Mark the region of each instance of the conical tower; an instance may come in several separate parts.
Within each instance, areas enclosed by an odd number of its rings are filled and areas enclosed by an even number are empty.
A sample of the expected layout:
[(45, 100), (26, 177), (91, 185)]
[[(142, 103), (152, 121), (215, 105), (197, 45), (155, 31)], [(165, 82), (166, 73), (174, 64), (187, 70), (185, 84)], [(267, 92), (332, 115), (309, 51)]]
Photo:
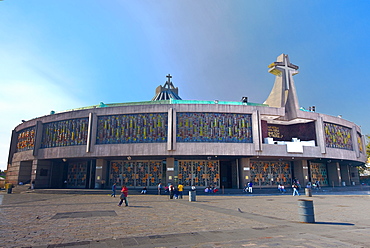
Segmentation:
[(167, 77), (167, 80), (163, 86), (158, 86), (156, 89), (156, 94), (153, 98), (152, 101), (165, 100), (173, 99), (182, 100), (178, 95), (178, 90), (177, 86), (176, 89), (171, 81), (172, 76), (169, 74), (165, 77)]

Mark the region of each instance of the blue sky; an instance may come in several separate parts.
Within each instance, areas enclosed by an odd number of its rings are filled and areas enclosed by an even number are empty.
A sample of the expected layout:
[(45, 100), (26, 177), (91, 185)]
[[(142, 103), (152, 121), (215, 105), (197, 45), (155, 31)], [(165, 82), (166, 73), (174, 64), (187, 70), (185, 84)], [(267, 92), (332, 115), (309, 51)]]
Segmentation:
[(174, 85), (179, 88), (179, 95), (184, 99), (239, 101), (242, 96), (248, 96), (249, 102), (264, 103), (274, 83), (274, 76), (268, 73), (268, 66), (282, 53), (288, 54), (292, 63), (299, 66), (299, 74), (294, 77), (300, 105), (307, 108), (315, 104), (317, 112), (335, 116), (339, 115), (362, 126), (362, 134), (370, 134), (368, 93), (370, 89), (370, 75), (366, 71), (370, 66), (370, 1), (312, 0), (253, 1), (237, 0), (130, 0), (112, 0), (108, 1), (74, 0), (55, 1), (45, 0), (2, 0), (0, 4), (0, 117), (0, 170), (6, 169), (11, 132), (22, 121), (49, 114), (51, 110), (59, 111), (98, 104), (143, 101), (151, 100), (157, 86), (164, 84), (166, 74), (171, 73)]

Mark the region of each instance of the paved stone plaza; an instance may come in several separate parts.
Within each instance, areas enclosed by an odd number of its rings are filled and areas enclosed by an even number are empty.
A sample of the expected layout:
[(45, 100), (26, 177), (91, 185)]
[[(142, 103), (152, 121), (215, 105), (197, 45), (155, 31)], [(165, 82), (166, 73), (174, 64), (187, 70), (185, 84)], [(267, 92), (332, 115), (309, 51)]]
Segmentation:
[[(129, 195), (129, 207), (117, 207), (119, 199), (111, 197), (107, 194), (59, 194), (33, 193), (8, 194), (0, 193), (0, 214), (1, 220), (0, 247), (370, 247), (370, 195), (370, 191), (344, 192), (329, 194), (316, 194), (312, 197), (275, 194), (263, 195), (197, 195), (197, 202), (189, 202), (187, 196), (183, 199), (171, 200), (165, 195)], [(299, 223), (297, 199), (311, 199), (314, 203), (316, 224)]]

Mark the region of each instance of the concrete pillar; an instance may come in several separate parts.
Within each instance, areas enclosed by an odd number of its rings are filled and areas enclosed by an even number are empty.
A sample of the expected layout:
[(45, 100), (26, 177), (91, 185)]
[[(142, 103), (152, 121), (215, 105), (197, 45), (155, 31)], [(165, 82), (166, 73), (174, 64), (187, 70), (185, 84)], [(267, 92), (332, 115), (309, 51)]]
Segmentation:
[(321, 153), (324, 154), (326, 153), (326, 147), (324, 133), (324, 127), (323, 118), (320, 116), (319, 115), (315, 123), (316, 134), (317, 144), (320, 148)]
[(351, 185), (350, 174), (349, 168), (348, 164), (344, 165), (340, 165), (340, 174), (342, 181), (342, 187), (343, 185), (343, 181), (347, 187), (348, 186)]
[(103, 159), (97, 159), (96, 162), (95, 182), (95, 188), (101, 188), (102, 182), (103, 181), (107, 182), (108, 180), (108, 179), (104, 177), (106, 177), (105, 173), (102, 173), (106, 171), (106, 161)]
[(302, 185), (308, 185), (306, 184), (310, 181), (310, 177), (308, 167), (308, 162), (307, 160), (303, 160), (299, 162), (301, 162), (301, 163), (303, 175), (303, 178)]
[(37, 156), (38, 152), (39, 148), (40, 149), (42, 141), (43, 129), (43, 123), (41, 121), (37, 121), (35, 129), (34, 146), (33, 152), (33, 156)]
[(260, 114), (258, 110), (254, 110), (252, 114), (252, 135), (255, 151), (262, 151), (262, 136), (261, 123)]
[(329, 185), (334, 186), (341, 186), (342, 180), (341, 181), (340, 170), (340, 166), (338, 162), (333, 162), (335, 163), (330, 163), (327, 165), (328, 171), (328, 181)]
[(94, 151), (94, 147), (96, 143), (97, 127), (97, 120), (98, 118), (96, 114), (94, 113), (89, 113), (89, 117), (88, 132), (87, 140), (86, 151), (87, 153), (92, 152)]
[(239, 163), (241, 170), (240, 172), (241, 176), (241, 181), (240, 183), (242, 188), (244, 185), (251, 181), (250, 174), (250, 158), (241, 158), (240, 160), (239, 158)]
[(171, 157), (170, 158), (166, 158), (166, 168), (167, 166), (166, 171), (167, 171), (166, 174), (167, 178), (166, 179), (166, 184), (170, 183), (174, 183), (174, 165), (175, 159)]

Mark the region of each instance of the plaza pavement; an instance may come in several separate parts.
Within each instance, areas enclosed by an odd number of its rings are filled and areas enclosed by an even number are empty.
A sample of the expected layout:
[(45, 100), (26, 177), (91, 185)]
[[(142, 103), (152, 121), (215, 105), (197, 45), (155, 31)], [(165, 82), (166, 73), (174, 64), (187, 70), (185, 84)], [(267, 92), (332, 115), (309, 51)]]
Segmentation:
[[(145, 247), (370, 247), (370, 190), (366, 189), (352, 191), (327, 191), (314, 192), (312, 197), (276, 193), (247, 195), (235, 194), (197, 195), (197, 201), (189, 203), (189, 198), (169, 200), (168, 195), (141, 195), (133, 191), (129, 195), (129, 207), (117, 207), (119, 197), (114, 198), (109, 196), (109, 190), (98, 194), (92, 194), (87, 191), (71, 194), (65, 191), (32, 191), (10, 194), (0, 193), (0, 247)], [(299, 222), (298, 199), (313, 199), (316, 222), (311, 224)]]

